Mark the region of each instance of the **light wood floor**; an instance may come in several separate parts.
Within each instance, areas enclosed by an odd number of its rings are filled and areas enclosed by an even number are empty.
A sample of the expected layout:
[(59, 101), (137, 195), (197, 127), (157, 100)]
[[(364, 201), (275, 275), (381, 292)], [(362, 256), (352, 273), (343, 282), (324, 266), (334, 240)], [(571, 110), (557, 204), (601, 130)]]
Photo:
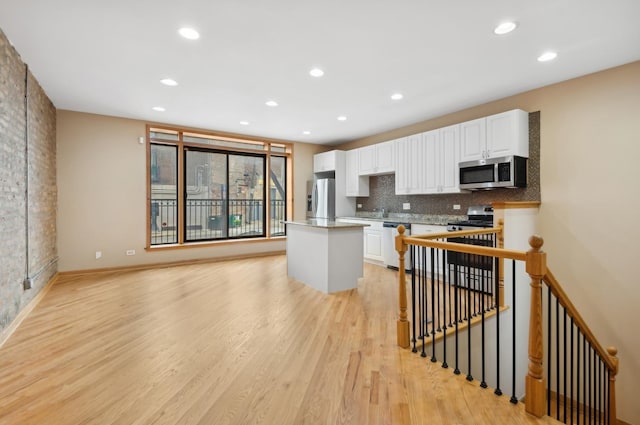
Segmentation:
[(557, 423), (550, 419), (538, 420), (527, 415), (521, 405), (511, 405), (506, 396), (497, 396), (423, 358), (396, 346), (396, 272), (368, 264), (358, 289), (331, 295), (322, 294), (286, 277), (286, 257), (276, 256), (253, 259), (60, 279), (0, 350), (0, 424), (280, 424), (520, 424)]

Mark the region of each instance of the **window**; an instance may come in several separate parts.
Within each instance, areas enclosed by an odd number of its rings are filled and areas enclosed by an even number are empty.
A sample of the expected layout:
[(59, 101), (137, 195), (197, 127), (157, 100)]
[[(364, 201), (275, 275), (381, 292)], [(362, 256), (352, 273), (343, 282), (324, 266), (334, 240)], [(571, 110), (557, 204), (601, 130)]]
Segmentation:
[(291, 159), (291, 146), (287, 144), (273, 143), (222, 137), (214, 135), (148, 127), (149, 145), (148, 178), (149, 182), (149, 246), (185, 244), (248, 238), (267, 238), (285, 235), (284, 221), (290, 213), (287, 193), (290, 186), (287, 172)]

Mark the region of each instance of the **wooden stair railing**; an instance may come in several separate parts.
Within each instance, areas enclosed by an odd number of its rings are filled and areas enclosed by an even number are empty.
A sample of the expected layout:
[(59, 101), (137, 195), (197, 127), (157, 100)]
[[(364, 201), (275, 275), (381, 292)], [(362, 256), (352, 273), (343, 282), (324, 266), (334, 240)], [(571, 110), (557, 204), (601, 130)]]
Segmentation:
[[(398, 287), (399, 293), (399, 317), (397, 321), (397, 345), (403, 348), (409, 348), (411, 339), (407, 308), (407, 289), (405, 267), (405, 255), (410, 245), (481, 255), (500, 259), (500, 289), (496, 301), (498, 306), (503, 307), (503, 268), (505, 259), (525, 262), (525, 269), (530, 278), (530, 301), (528, 347), (528, 368), (525, 378), (525, 411), (537, 417), (543, 417), (548, 401), (546, 396), (547, 390), (544, 375), (544, 343), (542, 287), (546, 285), (562, 306), (576, 327), (604, 363), (608, 371), (609, 385), (606, 413), (608, 424), (617, 424), (616, 413), (615, 381), (619, 365), (616, 347), (605, 348), (599, 343), (586, 323), (546, 265), (546, 253), (542, 251), (543, 239), (538, 236), (533, 236), (528, 240), (531, 248), (528, 252), (502, 249), (502, 223), (497, 228), (422, 235), (404, 236), (405, 226), (399, 226), (395, 244), (399, 257)], [(477, 235), (485, 233), (497, 233), (498, 248), (480, 246), (434, 240), (454, 236)]]

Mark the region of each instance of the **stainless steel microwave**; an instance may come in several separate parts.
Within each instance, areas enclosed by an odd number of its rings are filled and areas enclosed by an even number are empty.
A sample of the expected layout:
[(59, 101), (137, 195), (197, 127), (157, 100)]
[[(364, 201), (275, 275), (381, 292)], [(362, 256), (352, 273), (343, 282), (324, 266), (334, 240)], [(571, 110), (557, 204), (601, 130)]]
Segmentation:
[(469, 190), (477, 190), (497, 188), (517, 188), (526, 187), (527, 183), (527, 158), (516, 156), (508, 156), (506, 157), (493, 158), (462, 162), (459, 163), (459, 188)]

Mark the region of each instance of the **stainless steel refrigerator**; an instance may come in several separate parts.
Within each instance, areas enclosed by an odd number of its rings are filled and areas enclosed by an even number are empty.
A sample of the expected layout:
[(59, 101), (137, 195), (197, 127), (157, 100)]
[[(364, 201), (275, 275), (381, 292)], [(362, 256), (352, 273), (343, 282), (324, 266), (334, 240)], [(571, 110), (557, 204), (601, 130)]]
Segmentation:
[(315, 180), (313, 187), (312, 196), (313, 218), (331, 219), (331, 220), (335, 219), (335, 203), (336, 199), (335, 192), (335, 178), (323, 178)]

